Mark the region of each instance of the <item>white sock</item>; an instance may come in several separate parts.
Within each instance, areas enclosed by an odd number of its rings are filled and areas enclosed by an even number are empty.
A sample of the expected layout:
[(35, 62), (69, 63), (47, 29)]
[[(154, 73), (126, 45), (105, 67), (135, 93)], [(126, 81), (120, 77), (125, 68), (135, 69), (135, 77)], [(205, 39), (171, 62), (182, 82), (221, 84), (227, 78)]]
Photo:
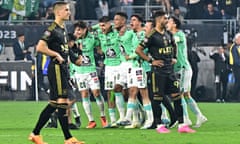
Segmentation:
[(144, 109), (146, 113), (147, 120), (152, 121), (153, 123), (154, 118), (153, 117), (153, 113), (151, 103), (147, 104), (144, 104)]
[(115, 98), (116, 106), (119, 112), (120, 120), (124, 120), (125, 114), (124, 100), (123, 96), (121, 92), (115, 92)]
[(108, 111), (109, 111), (109, 115), (111, 123), (117, 122), (116, 121), (116, 115), (115, 108), (109, 108)]
[(189, 119), (189, 116), (187, 106), (185, 99), (186, 98), (181, 98), (181, 101), (183, 109), (183, 115), (184, 119)]
[(191, 96), (190, 98), (186, 98), (187, 102), (187, 103), (189, 106), (192, 112), (197, 116), (201, 116), (202, 114), (197, 104), (193, 98)]
[(87, 116), (89, 121), (94, 121), (93, 115), (92, 112), (91, 105), (89, 97), (84, 98), (82, 99), (83, 107)]
[(80, 115), (76, 101), (72, 106), (71, 109), (73, 113), (74, 118), (79, 117), (80, 117)]
[(136, 103), (134, 99), (130, 99), (129, 97), (127, 105), (127, 109), (126, 113), (125, 120), (131, 121), (131, 120), (133, 113), (133, 112), (136, 108)]
[(105, 116), (104, 102), (104, 99), (102, 95), (98, 95), (100, 96), (95, 97), (97, 105), (98, 105), (100, 112), (100, 116)]

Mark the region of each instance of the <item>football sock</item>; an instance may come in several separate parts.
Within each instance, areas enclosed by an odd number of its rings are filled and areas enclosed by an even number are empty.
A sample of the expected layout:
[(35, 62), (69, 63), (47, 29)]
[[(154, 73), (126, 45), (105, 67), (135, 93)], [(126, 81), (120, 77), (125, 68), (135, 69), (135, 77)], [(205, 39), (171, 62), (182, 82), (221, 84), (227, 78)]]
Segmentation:
[(71, 109), (73, 113), (74, 118), (79, 117), (80, 117), (80, 115), (76, 101), (72, 106)]
[(109, 115), (111, 123), (117, 122), (116, 121), (116, 115), (115, 108), (109, 108), (108, 111), (109, 111)]
[(161, 120), (162, 119), (168, 119), (167, 111), (165, 106), (161, 103), (160, 105), (162, 110)]
[(82, 98), (82, 102), (84, 110), (87, 116), (89, 121), (94, 121), (94, 120), (92, 112), (91, 105), (89, 97), (84, 97), (86, 98)]
[(182, 101), (183, 113), (184, 118), (190, 119), (189, 118), (189, 116), (187, 106), (185, 99), (185, 98), (182, 97), (181, 100)]
[(95, 97), (96, 101), (97, 104), (100, 110), (100, 116), (105, 116), (104, 105), (104, 99), (102, 95), (97, 96)]
[(61, 126), (65, 139), (68, 139), (72, 137), (72, 135), (70, 133), (68, 125), (68, 117), (66, 112), (67, 104), (58, 104), (63, 107), (58, 107), (58, 114), (59, 122)]
[(162, 102), (164, 106), (165, 106), (168, 111), (171, 121), (172, 122), (176, 121), (177, 117), (174, 109), (168, 96), (164, 96), (163, 98), (163, 102)]
[(152, 108), (151, 103), (147, 104), (144, 104), (144, 109), (146, 113), (147, 120), (152, 121), (154, 120), (153, 116), (153, 112)]
[(154, 119), (154, 123), (157, 127), (158, 124), (161, 124), (161, 117), (162, 111), (160, 105), (161, 101), (155, 100), (154, 99), (152, 103), (153, 109), (152, 107)]
[(181, 98), (178, 98), (174, 100), (174, 109), (176, 113), (178, 120), (179, 124), (182, 124), (184, 122), (183, 119), (183, 111), (182, 102)]
[(52, 106), (51, 104), (48, 104), (42, 111), (40, 115), (37, 123), (33, 131), (33, 132), (35, 135), (39, 135), (40, 133), (40, 131), (44, 126), (47, 122), (51, 116), (52, 113), (56, 110), (56, 106)]
[(119, 112), (120, 120), (123, 120), (125, 116), (125, 113), (124, 100), (123, 96), (121, 92), (115, 92), (115, 96), (116, 106)]
[(192, 112), (197, 116), (202, 115), (202, 114), (195, 100), (191, 97), (190, 98), (186, 98), (188, 104)]
[(137, 110), (136, 109), (136, 103), (134, 99), (130, 99), (129, 97), (127, 105), (127, 110), (125, 118), (125, 120), (131, 121), (132, 115), (133, 115), (133, 111)]

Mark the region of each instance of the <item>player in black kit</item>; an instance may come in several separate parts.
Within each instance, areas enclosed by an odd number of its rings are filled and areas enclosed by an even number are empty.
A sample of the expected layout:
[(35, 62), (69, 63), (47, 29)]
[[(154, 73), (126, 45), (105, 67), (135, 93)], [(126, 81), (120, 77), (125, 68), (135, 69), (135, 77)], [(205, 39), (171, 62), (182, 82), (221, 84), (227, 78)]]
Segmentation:
[[(167, 22), (167, 15), (162, 11), (157, 11), (154, 15), (155, 28), (152, 31), (140, 44), (136, 49), (136, 53), (141, 57), (147, 61), (152, 64), (152, 80), (153, 98), (152, 107), (153, 105), (154, 121), (157, 126), (157, 132), (162, 133), (169, 133), (170, 131), (164, 126), (166, 125), (161, 124), (161, 113), (162, 113), (160, 105), (165, 95), (170, 95), (174, 103), (174, 110), (177, 116), (179, 125), (178, 132), (185, 133), (192, 133), (196, 131), (190, 129), (187, 125), (183, 123), (183, 109), (181, 103), (181, 99), (179, 86), (179, 82), (176, 75), (173, 70), (173, 66), (176, 62), (177, 48), (171, 33), (165, 30), (165, 26)], [(149, 57), (143, 52), (144, 48), (148, 48), (150, 53), (151, 57)]]
[(58, 117), (65, 139), (64, 144), (84, 144), (84, 142), (79, 141), (71, 135), (68, 125), (68, 117), (66, 112), (68, 107), (68, 92), (69, 86), (68, 79), (69, 81), (68, 60), (70, 54), (71, 59), (75, 64), (80, 65), (81, 63), (81, 56), (75, 55), (72, 51), (68, 46), (67, 36), (64, 24), (64, 21), (68, 20), (70, 15), (70, 11), (68, 3), (61, 1), (54, 3), (53, 7), (55, 18), (54, 22), (48, 27), (41, 39), (38, 43), (36, 48), (37, 52), (45, 54), (51, 57), (50, 63), (48, 67), (48, 76), (50, 88), (50, 99), (48, 104), (43, 110), (40, 115), (39, 119), (35, 127), (29, 137), (29, 140), (36, 144), (45, 144), (42, 139), (40, 135), (41, 130), (48, 120), (53, 112), (56, 110), (58, 111)]

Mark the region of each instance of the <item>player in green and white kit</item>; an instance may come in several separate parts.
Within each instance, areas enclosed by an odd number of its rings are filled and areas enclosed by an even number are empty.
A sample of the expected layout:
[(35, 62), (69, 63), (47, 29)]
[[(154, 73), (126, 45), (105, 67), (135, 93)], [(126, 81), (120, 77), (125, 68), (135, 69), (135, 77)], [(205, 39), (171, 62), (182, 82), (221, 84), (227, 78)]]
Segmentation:
[[(133, 60), (138, 56), (135, 52), (136, 42), (137, 42), (137, 38), (135, 34), (132, 30), (128, 30), (126, 23), (127, 21), (127, 17), (126, 13), (122, 12), (117, 12), (114, 17), (114, 25), (119, 34), (120, 45), (122, 56), (121, 54), (122, 61), (121, 65), (122, 75), (123, 80), (127, 87), (127, 89), (129, 97), (128, 96), (127, 112), (123, 122), (119, 124), (127, 127), (124, 128), (131, 128), (140, 127), (140, 124), (137, 111), (136, 112), (137, 105), (136, 96), (138, 92), (137, 82), (138, 82), (136, 77), (133, 76), (136, 72), (134, 68), (133, 67), (134, 62)], [(132, 118), (132, 114), (133, 116), (133, 121)], [(126, 126), (126, 125), (130, 125), (131, 126)]]
[(74, 23), (75, 30), (79, 33), (80, 37), (75, 42), (81, 50), (82, 52), (82, 61), (81, 66), (76, 66), (74, 67), (75, 73), (75, 77), (78, 88), (81, 94), (82, 98), (83, 107), (88, 118), (89, 122), (87, 128), (94, 128), (96, 127), (96, 123), (93, 116), (90, 99), (89, 96), (89, 89), (91, 89), (93, 95), (100, 110), (100, 118), (102, 126), (104, 128), (107, 124), (104, 108), (104, 99), (100, 92), (100, 84), (96, 70), (96, 67), (94, 55), (94, 48), (98, 47), (99, 46), (99, 42), (97, 38), (95, 38), (95, 36), (89, 32), (86, 23), (82, 21), (80, 21), (75, 24)]
[[(123, 120), (125, 114), (124, 101), (123, 96), (121, 92), (121, 88), (122, 88), (124, 84), (121, 77), (122, 70), (120, 69), (121, 59), (121, 54), (119, 42), (118, 31), (114, 30), (111, 24), (110, 19), (108, 16), (103, 16), (103, 17), (99, 19), (99, 26), (101, 30), (101, 32), (97, 34), (100, 41), (100, 43), (101, 49), (105, 56), (104, 62), (105, 66), (105, 81), (104, 79), (105, 86), (105, 90), (107, 90), (108, 97), (109, 113), (111, 122), (110, 127), (115, 127), (117, 123), (118, 123)], [(115, 109), (115, 104), (118, 109), (120, 117), (120, 118), (117, 122)]]
[(207, 121), (207, 118), (203, 115), (194, 99), (192, 98), (190, 94), (191, 86), (192, 70), (187, 56), (187, 50), (186, 37), (184, 33), (179, 29), (181, 25), (181, 23), (179, 19), (175, 17), (170, 17), (167, 24), (167, 29), (173, 34), (174, 38), (176, 44), (178, 49), (177, 62), (174, 66), (174, 71), (180, 74), (180, 89), (183, 96), (182, 101), (184, 116), (184, 123), (190, 125), (192, 124), (191, 120), (189, 119), (186, 102), (190, 107), (190, 108), (197, 118), (197, 121), (195, 127), (200, 127), (203, 123)]
[[(149, 94), (147, 84), (148, 82), (147, 73), (151, 71), (151, 67), (148, 62), (144, 60), (138, 56), (133, 61), (134, 64), (133, 69), (133, 79), (136, 79), (137, 85), (137, 87), (140, 92), (142, 98), (144, 110), (146, 114), (146, 116), (144, 124), (141, 128), (142, 129), (147, 129), (151, 127), (153, 122), (153, 113), (150, 99), (149, 98)], [(137, 39), (134, 44), (135, 47), (145, 38), (145, 32), (142, 26), (143, 19), (138, 15), (132, 15), (130, 24), (132, 29), (134, 32), (137, 38)], [(135, 53), (135, 48), (134, 50)]]

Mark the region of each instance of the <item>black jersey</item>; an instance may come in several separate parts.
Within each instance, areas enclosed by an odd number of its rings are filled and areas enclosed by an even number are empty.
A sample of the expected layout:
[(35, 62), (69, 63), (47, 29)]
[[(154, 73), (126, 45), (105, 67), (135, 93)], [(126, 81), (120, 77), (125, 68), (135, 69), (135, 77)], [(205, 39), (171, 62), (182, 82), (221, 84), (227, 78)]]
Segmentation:
[(164, 62), (164, 66), (160, 68), (161, 67), (153, 67), (153, 70), (157, 70), (159, 72), (166, 73), (170, 73), (173, 71), (172, 58), (176, 58), (176, 45), (174, 41), (173, 36), (170, 32), (166, 31), (162, 34), (158, 32), (155, 30), (153, 30), (150, 35), (145, 38), (141, 43), (140, 45), (145, 48), (148, 48), (150, 54), (154, 60), (163, 60)]
[[(50, 49), (57, 52), (64, 58), (65, 62), (69, 61), (68, 60), (69, 50), (67, 40), (67, 35), (65, 29), (60, 27), (57, 23), (53, 22), (47, 29), (44, 33), (41, 39), (44, 40), (47, 44), (49, 49)], [(53, 59), (53, 58), (54, 57), (50, 58)]]

